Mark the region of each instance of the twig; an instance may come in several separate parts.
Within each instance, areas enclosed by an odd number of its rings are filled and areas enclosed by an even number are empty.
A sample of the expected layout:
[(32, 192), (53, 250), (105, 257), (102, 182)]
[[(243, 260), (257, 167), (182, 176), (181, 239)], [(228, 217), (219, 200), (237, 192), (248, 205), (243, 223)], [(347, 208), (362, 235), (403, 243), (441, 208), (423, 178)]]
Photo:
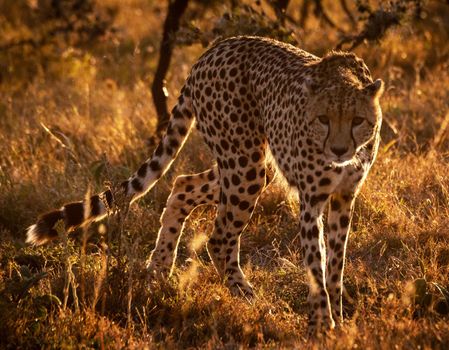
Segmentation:
[(352, 26), (355, 27), (356, 25), (356, 21), (347, 4), (346, 0), (340, 0), (340, 4), (344, 12), (350, 21)]
[[(75, 151), (74, 152), (73, 148), (67, 145), (57, 136), (42, 122), (40, 122), (40, 124), (45, 131), (49, 134), (51, 138), (57, 142), (60, 146), (62, 146), (72, 158), (76, 163), (79, 167), (81, 164), (79, 161)], [(59, 132), (60, 135), (68, 141), (70, 140), (63, 134), (64, 133)]]
[(332, 19), (328, 16), (323, 7), (322, 2), (321, 0), (314, 0), (315, 5), (315, 9), (314, 12), (317, 17), (321, 17), (329, 26), (339, 31), (340, 32), (344, 32), (341, 28), (334, 23)]
[[(88, 236), (88, 228), (89, 224), (90, 210), (84, 210), (84, 222), (88, 223), (82, 226), (82, 244), (80, 250), (80, 282), (81, 300), (84, 304), (85, 300), (85, 268), (86, 252), (86, 248)], [(91, 196), (91, 186), (89, 185), (87, 189), (85, 197), (84, 202), (85, 203), (84, 208), (91, 208), (90, 200)]]
[(439, 129), (437, 134), (434, 139), (432, 144), (435, 149), (441, 146), (447, 136), (448, 132), (449, 122), (449, 111), (448, 109)]
[(132, 320), (132, 312), (131, 314), (132, 306), (133, 292), (134, 276), (134, 272), (136, 261), (137, 249), (140, 243), (140, 237), (137, 237), (132, 245), (129, 244), (129, 242), (126, 242), (126, 251), (128, 259), (128, 281), (127, 304), (127, 323), (130, 327)]

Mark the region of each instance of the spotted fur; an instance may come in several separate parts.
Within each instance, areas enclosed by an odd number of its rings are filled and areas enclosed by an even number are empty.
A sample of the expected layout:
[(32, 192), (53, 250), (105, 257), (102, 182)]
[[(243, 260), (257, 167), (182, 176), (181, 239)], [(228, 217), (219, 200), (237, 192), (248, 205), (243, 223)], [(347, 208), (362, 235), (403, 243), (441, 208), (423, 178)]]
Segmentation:
[[(291, 186), (298, 189), (300, 204), (300, 239), (304, 254), (304, 262), (315, 287), (310, 289), (309, 297), (311, 330), (321, 326), (331, 328), (342, 319), (341, 298), (345, 253), (351, 221), (354, 201), (377, 153), (381, 115), (379, 100), (383, 90), (382, 80), (373, 81), (368, 69), (361, 59), (350, 53), (332, 52), (322, 59), (295, 47), (269, 39), (253, 37), (236, 37), (217, 43), (204, 54), (193, 67), (175, 107), (165, 136), (153, 155), (123, 185), (124, 192), (131, 202), (144, 195), (164, 173), (175, 158), (187, 136), (195, 118), (197, 127), (216, 158), (217, 166), (200, 174), (178, 177), (161, 218), (161, 225), (156, 244), (148, 263), (148, 268), (156, 273), (170, 274), (176, 258), (176, 250), (185, 220), (193, 209), (201, 205), (214, 205), (218, 207), (214, 231), (207, 244), (208, 252), (215, 267), (233, 293), (252, 295), (252, 288), (241, 269), (239, 259), (240, 236), (250, 219), (260, 194), (266, 185), (266, 155), (269, 148), (279, 169)], [(78, 202), (65, 205), (59, 210), (41, 216), (36, 224), (28, 228), (28, 242), (39, 244), (55, 237), (54, 224), (62, 219), (69, 230), (87, 221), (99, 219), (108, 214), (106, 208), (113, 205), (113, 195), (107, 191), (91, 198), (89, 203)], [(322, 218), (325, 208), (329, 208), (327, 241), (324, 239)]]

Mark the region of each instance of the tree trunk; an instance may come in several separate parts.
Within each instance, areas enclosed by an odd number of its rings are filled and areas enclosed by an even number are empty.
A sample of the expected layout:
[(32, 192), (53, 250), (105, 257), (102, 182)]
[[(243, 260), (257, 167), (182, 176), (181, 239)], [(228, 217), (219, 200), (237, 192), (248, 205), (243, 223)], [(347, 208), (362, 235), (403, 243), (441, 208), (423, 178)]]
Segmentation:
[(168, 12), (164, 23), (163, 36), (160, 44), (158, 65), (154, 77), (152, 85), (152, 92), (153, 100), (157, 113), (158, 118), (157, 125), (157, 135), (159, 138), (169, 122), (169, 114), (167, 104), (167, 96), (165, 90), (165, 77), (169, 67), (174, 46), (173, 38), (179, 28), (181, 18), (187, 7), (189, 0), (169, 0)]

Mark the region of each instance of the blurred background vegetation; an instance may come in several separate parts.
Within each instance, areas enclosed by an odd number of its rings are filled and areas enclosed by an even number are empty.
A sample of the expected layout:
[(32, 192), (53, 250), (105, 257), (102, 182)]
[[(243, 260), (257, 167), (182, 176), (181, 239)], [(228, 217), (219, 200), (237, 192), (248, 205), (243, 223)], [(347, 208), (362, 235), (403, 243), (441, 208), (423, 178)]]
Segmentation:
[[(447, 348), (449, 341), (449, 88), (449, 2), (445, 0), (263, 0), (257, 1), (209, 0), (2, 0), (0, 10), (0, 346), (12, 348), (111, 347), (213, 348), (318, 346), (323, 348)], [(86, 247), (82, 243), (83, 232), (75, 233), (72, 239), (37, 248), (24, 245), (24, 230), (41, 213), (66, 202), (81, 199), (88, 190), (100, 191), (106, 182), (126, 179), (150, 153), (166, 125), (167, 112), (174, 102), (192, 64), (214, 40), (235, 35), (261, 35), (289, 42), (319, 56), (333, 49), (352, 50), (366, 61), (374, 77), (386, 81), (386, 92), (382, 100), (384, 116), (381, 147), (377, 161), (357, 202), (353, 231), (348, 250), (345, 310), (348, 322), (341, 330), (312, 346), (305, 337), (307, 280), (302, 266), (294, 213), (297, 209), (277, 184), (267, 190), (243, 238), (242, 255), (246, 273), (255, 286), (258, 299), (253, 306), (230, 296), (215, 275), (201, 244), (182, 243), (176, 277), (164, 284), (150, 284), (144, 271), (145, 260), (154, 245), (160, 213), (175, 175), (205, 170), (213, 160), (195, 131), (173, 167), (152, 191), (131, 209), (120, 242), (105, 242), (102, 226), (94, 225), (87, 231), (90, 238)], [(183, 242), (204, 240), (201, 236), (211, 231), (214, 212), (201, 209), (190, 218)]]

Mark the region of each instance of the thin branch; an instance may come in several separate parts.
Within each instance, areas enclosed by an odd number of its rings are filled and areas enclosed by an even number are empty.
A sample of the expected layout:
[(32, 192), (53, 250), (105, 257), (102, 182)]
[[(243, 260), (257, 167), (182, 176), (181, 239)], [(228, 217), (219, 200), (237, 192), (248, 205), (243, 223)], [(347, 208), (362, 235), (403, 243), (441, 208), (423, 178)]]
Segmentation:
[(349, 8), (347, 3), (346, 0), (340, 0), (340, 4), (344, 12), (348, 18), (351, 23), (351, 24), (354, 28), (356, 25), (356, 21), (352, 13)]
[(324, 21), (326, 23), (331, 27), (341, 32), (343, 32), (343, 31), (340, 27), (335, 24), (333, 20), (329, 17), (325, 11), (321, 0), (314, 0), (315, 6), (314, 12), (316, 16), (322, 18)]

